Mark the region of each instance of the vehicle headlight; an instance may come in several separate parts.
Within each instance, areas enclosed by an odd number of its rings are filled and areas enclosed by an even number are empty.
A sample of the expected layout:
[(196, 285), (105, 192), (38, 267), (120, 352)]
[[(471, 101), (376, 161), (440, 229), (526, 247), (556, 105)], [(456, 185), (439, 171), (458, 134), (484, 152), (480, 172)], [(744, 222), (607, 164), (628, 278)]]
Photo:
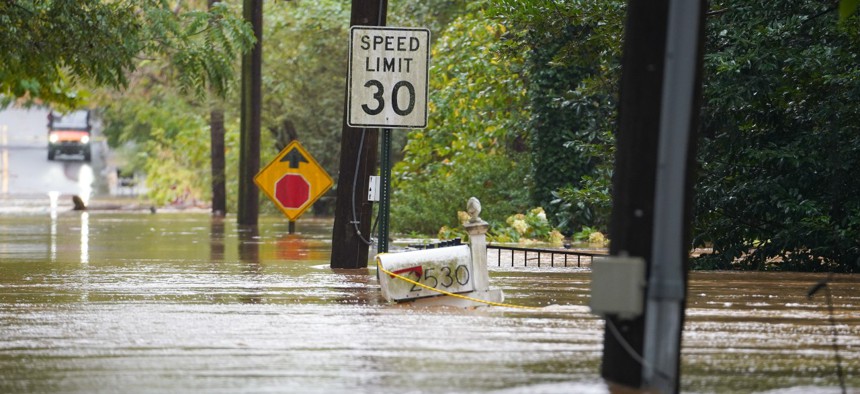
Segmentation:
[(55, 134), (51, 134), (49, 137), (49, 142), (52, 143), (57, 143), (59, 140), (59, 136)]
[(86, 144), (90, 141), (90, 137), (88, 136), (83, 136), (81, 139), (81, 143)]

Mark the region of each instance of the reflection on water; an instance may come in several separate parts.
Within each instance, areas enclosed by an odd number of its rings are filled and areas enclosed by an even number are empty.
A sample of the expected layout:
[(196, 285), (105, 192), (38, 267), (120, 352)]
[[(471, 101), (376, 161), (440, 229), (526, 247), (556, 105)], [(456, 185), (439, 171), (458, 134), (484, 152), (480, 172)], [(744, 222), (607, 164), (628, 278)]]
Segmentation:
[(5, 125), (0, 126), (0, 193), (5, 194), (9, 193), (9, 176), (10, 178), (9, 166), (10, 160), (9, 160), (8, 137), (8, 126), (4, 124)]
[(239, 241), (238, 245), (239, 259), (243, 267), (242, 272), (245, 274), (247, 282), (255, 284), (249, 287), (244, 295), (240, 297), (241, 302), (249, 304), (258, 304), (262, 302), (264, 293), (262, 283), (263, 268), (260, 259), (260, 240), (259, 231), (257, 226), (243, 226), (238, 229)]
[(58, 205), (58, 199), (61, 194), (57, 191), (52, 191), (48, 193), (50, 204), (50, 217), (51, 221), (50, 228), (50, 261), (55, 263), (57, 256), (57, 234), (58, 212), (57, 213)]
[(89, 202), (93, 189), (93, 183), (95, 179), (92, 167), (88, 164), (82, 164), (76, 177), (78, 184), (79, 196), (82, 200), (85, 206), (89, 206)]
[[(493, 285), (503, 288), (510, 303), (542, 307), (538, 310), (417, 308), (385, 303), (380, 296), (374, 269), (333, 271), (327, 267), (331, 221), (300, 220), (301, 235), (289, 235), (286, 221), (266, 217), (256, 228), (240, 228), (231, 221), (186, 214), (123, 214), (63, 212), (49, 216), (0, 216), (0, 392), (349, 392), (370, 393), (423, 392), (580, 393), (608, 391), (599, 376), (604, 323), (587, 312), (589, 271), (576, 268), (490, 268)], [(860, 386), (860, 284), (856, 275), (836, 275), (831, 286), (835, 326), (831, 326), (824, 297), (806, 299), (806, 291), (822, 274), (722, 273), (692, 273), (682, 353), (682, 388), (684, 392), (839, 392), (832, 336), (835, 328), (847, 384), (856, 392)]]
[(51, 218), (55, 220), (57, 217), (58, 200), (61, 194), (59, 191), (51, 191), (47, 193), (49, 197), (50, 205), (50, 210)]
[(224, 261), (225, 255), (225, 245), (224, 241), (225, 231), (224, 217), (213, 216), (211, 220), (210, 229), (210, 239), (209, 243), (210, 249), (210, 253), (209, 257), (213, 264)]
[(89, 262), (89, 212), (82, 212), (80, 215), (80, 262), (83, 264), (88, 264)]

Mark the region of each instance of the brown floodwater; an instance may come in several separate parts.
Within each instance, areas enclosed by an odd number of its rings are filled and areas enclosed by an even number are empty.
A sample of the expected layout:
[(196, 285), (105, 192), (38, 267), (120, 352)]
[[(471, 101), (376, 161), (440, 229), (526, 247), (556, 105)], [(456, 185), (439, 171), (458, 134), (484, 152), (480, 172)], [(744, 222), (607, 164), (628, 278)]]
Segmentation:
[[(508, 302), (540, 309), (484, 308), (473, 310), (404, 307), (383, 301), (373, 269), (335, 272), (329, 268), (331, 220), (301, 219), (297, 235), (289, 235), (285, 219), (265, 216), (256, 230), (238, 228), (233, 219), (214, 221), (205, 213), (5, 212), (0, 217), (0, 393), (184, 392), (243, 393), (254, 392), (349, 393), (604, 393), (609, 390), (599, 375), (604, 321), (589, 313), (589, 268), (490, 267), (491, 284), (504, 290)], [(807, 300), (806, 293), (824, 274), (724, 272), (691, 273), (682, 355), (681, 391), (705, 393), (840, 393), (838, 370), (842, 370), (848, 392), (860, 392), (860, 275), (835, 275), (830, 286), (833, 304), (832, 322), (824, 291)]]

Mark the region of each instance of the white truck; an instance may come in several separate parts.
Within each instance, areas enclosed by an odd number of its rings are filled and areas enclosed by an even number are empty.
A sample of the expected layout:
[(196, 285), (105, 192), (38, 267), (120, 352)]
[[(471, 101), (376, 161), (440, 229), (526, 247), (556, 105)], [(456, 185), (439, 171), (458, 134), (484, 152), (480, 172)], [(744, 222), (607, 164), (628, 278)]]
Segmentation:
[(52, 111), (48, 114), (48, 160), (54, 160), (57, 154), (82, 155), (84, 161), (90, 162), (91, 158), (91, 135), (92, 127), (90, 117), (90, 111), (86, 110), (80, 110), (62, 114), (56, 113)]

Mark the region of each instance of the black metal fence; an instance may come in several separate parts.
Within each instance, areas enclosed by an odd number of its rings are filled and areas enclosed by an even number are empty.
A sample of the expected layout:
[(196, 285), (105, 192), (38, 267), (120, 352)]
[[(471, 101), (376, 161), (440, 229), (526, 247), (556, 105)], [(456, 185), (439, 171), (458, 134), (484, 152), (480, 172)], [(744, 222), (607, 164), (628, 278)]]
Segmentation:
[[(590, 266), (594, 259), (606, 256), (605, 254), (583, 252), (577, 251), (554, 249), (526, 248), (521, 247), (494, 245), (490, 244), (487, 247), (487, 258), (488, 264), (495, 264), (500, 267), (504, 266), (517, 267), (526, 267), (531, 266), (540, 267), (544, 266), (551, 267), (577, 267)], [(409, 244), (408, 249), (431, 249), (462, 245), (460, 237), (455, 239), (442, 241), (430, 244)]]
[(526, 267), (530, 266), (542, 267), (540, 266), (559, 267), (582, 267), (584, 263), (589, 267), (594, 259), (605, 256), (604, 254), (591, 253), (574, 251), (553, 249), (524, 248), (520, 247), (492, 245), (488, 245), (488, 264), (495, 262), (500, 268), (504, 260), (506, 266), (514, 267), (519, 266)]
[(444, 248), (442, 247), (457, 246), (462, 245), (462, 238), (455, 238), (450, 240), (444, 240), (436, 243), (426, 244), (409, 244), (407, 248), (422, 250), (427, 249)]

